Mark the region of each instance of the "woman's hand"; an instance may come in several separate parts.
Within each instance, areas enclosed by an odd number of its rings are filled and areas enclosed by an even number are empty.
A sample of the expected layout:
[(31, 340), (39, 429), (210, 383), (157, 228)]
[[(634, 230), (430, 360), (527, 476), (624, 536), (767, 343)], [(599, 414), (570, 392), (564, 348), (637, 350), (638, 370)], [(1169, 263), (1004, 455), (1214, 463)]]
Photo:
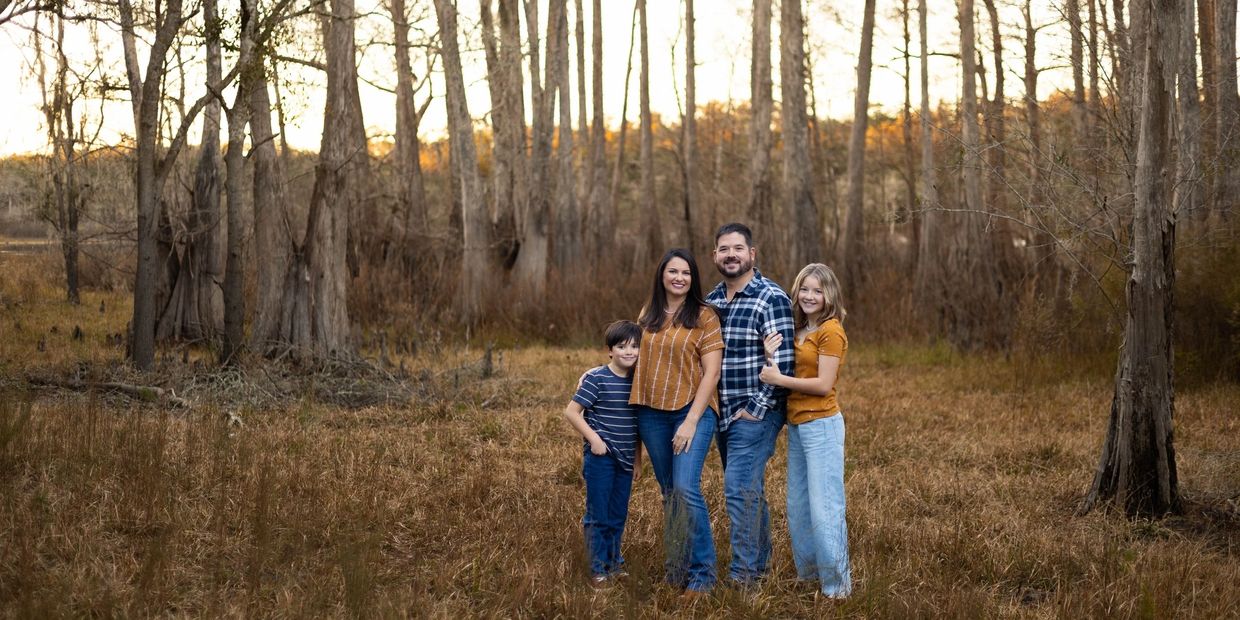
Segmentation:
[(608, 451), (608, 448), (605, 442), (600, 438), (596, 438), (590, 441), (590, 447), (591, 453), (597, 456), (607, 455)]
[(768, 366), (774, 366), (774, 356), (779, 349), (783, 339), (782, 335), (778, 332), (773, 332), (764, 339), (765, 354)]
[(780, 381), (784, 376), (780, 371), (778, 366), (768, 364), (761, 369), (759, 376), (760, 382), (778, 386)]
[(679, 454), (686, 453), (690, 446), (696, 431), (696, 425), (686, 421), (679, 426), (672, 439), (673, 454)]

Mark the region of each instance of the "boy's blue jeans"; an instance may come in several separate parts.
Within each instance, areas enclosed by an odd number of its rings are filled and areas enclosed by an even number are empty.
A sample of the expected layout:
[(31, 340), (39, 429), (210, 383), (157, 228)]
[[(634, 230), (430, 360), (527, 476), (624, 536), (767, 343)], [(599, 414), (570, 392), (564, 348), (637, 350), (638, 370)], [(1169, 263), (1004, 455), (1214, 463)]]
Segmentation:
[(583, 521), (584, 536), (592, 575), (607, 575), (617, 572), (622, 569), (621, 540), (627, 517), (633, 474), (624, 470), (618, 460), (610, 455), (594, 455), (587, 448), (584, 453), (582, 470), (586, 489), (586, 509)]
[(851, 589), (844, 488), (844, 449), (845, 427), (842, 413), (797, 425), (790, 425), (788, 430), (787, 505), (787, 518), (794, 558), (799, 579), (819, 581), (822, 593), (831, 596), (847, 596)]
[(696, 591), (708, 591), (716, 582), (716, 557), (707, 508), (701, 489), (702, 470), (717, 425), (715, 412), (708, 407), (699, 421), (688, 451), (673, 455), (672, 438), (687, 416), (689, 406), (670, 412), (638, 406), (638, 431), (661, 489), (664, 501), (664, 534), (666, 581)]
[(740, 419), (733, 420), (726, 431), (719, 432), (719, 451), (724, 470), (724, 490), (727, 512), (731, 523), (730, 536), (732, 553), (729, 578), (742, 585), (750, 585), (768, 572), (771, 547), (769, 506), (766, 500), (764, 483), (766, 464), (774, 453), (777, 436), (784, 422), (784, 414), (769, 410), (763, 420), (755, 421)]

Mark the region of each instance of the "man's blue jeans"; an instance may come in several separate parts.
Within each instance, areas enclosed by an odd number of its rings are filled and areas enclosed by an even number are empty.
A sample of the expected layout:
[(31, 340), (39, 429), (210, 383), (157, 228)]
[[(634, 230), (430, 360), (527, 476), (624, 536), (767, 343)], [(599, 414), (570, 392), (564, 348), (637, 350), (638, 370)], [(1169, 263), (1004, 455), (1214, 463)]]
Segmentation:
[(687, 406), (677, 411), (668, 411), (639, 406), (637, 414), (638, 431), (664, 498), (664, 534), (666, 581), (696, 591), (708, 591), (716, 582), (716, 559), (707, 507), (701, 491), (702, 469), (717, 425), (715, 412), (708, 407), (698, 422), (688, 451), (673, 455), (672, 438), (689, 411)]
[(831, 596), (847, 596), (851, 589), (844, 488), (844, 451), (845, 427), (842, 413), (797, 425), (790, 425), (788, 430), (787, 517), (794, 559), (799, 579), (819, 581), (822, 593)]
[(584, 535), (592, 575), (608, 575), (622, 570), (621, 540), (627, 517), (633, 474), (624, 470), (618, 460), (609, 454), (595, 455), (585, 449), (582, 471), (586, 489), (586, 508), (583, 520)]
[(766, 500), (764, 483), (766, 466), (775, 449), (776, 439), (784, 421), (783, 413), (769, 412), (763, 420), (753, 421), (742, 419), (733, 420), (727, 430), (719, 433), (719, 450), (724, 469), (724, 493), (731, 526), (730, 535), (732, 552), (729, 578), (742, 585), (750, 585), (768, 572), (771, 549), (769, 507)]

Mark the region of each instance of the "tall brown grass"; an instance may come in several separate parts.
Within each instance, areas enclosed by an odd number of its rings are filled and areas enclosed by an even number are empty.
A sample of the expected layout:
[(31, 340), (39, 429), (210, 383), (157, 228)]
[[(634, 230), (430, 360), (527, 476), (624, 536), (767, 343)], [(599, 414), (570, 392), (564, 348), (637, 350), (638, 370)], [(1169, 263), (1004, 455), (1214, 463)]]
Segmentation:
[[(610, 590), (595, 592), (587, 583), (581, 536), (580, 446), (558, 415), (579, 372), (601, 360), (601, 350), (534, 347), (507, 350), (495, 376), (483, 380), (472, 364), (481, 351), (447, 349), (404, 360), (426, 383), (411, 402), (349, 410), (304, 398), (273, 407), (249, 408), (204, 388), (182, 394), (199, 405), (187, 414), (101, 395), (12, 389), (0, 398), (0, 616), (82, 616), (627, 617), (1227, 617), (1240, 609), (1240, 511), (1240, 457), (1235, 448), (1240, 389), (1225, 384), (1196, 387), (1178, 393), (1176, 425), (1184, 516), (1136, 523), (1105, 512), (1074, 515), (1098, 454), (1110, 391), (1106, 378), (1072, 377), (1070, 364), (1042, 365), (1036, 382), (1017, 380), (1028, 369), (1000, 358), (959, 357), (944, 349), (855, 346), (841, 379), (848, 426), (846, 479), (855, 594), (842, 604), (816, 598), (813, 586), (796, 582), (785, 531), (783, 438), (769, 474), (775, 550), (772, 575), (752, 594), (721, 587), (689, 608), (662, 584), (661, 502), (649, 469), (635, 487), (624, 549), (632, 577)], [(729, 554), (718, 460), (712, 454), (703, 477), (722, 569)], [(228, 425), (224, 411), (238, 413), (245, 425)]]

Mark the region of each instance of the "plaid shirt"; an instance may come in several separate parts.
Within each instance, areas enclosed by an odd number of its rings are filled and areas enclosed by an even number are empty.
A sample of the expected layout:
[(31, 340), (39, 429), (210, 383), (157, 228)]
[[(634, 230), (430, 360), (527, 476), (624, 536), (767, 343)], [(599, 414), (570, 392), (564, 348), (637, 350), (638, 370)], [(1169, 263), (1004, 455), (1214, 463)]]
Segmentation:
[(765, 364), (764, 337), (776, 331), (783, 335), (783, 341), (775, 356), (775, 362), (784, 375), (792, 376), (794, 372), (794, 324), (790, 299), (778, 285), (765, 277), (755, 267), (753, 278), (744, 288), (736, 293), (730, 303), (727, 299), (726, 283), (720, 282), (705, 299), (718, 308), (722, 319), (725, 345), (719, 389), (720, 403), (719, 431), (726, 431), (735, 415), (742, 409), (759, 419), (764, 419), (770, 410), (785, 414), (787, 390), (759, 382), (759, 372)]

